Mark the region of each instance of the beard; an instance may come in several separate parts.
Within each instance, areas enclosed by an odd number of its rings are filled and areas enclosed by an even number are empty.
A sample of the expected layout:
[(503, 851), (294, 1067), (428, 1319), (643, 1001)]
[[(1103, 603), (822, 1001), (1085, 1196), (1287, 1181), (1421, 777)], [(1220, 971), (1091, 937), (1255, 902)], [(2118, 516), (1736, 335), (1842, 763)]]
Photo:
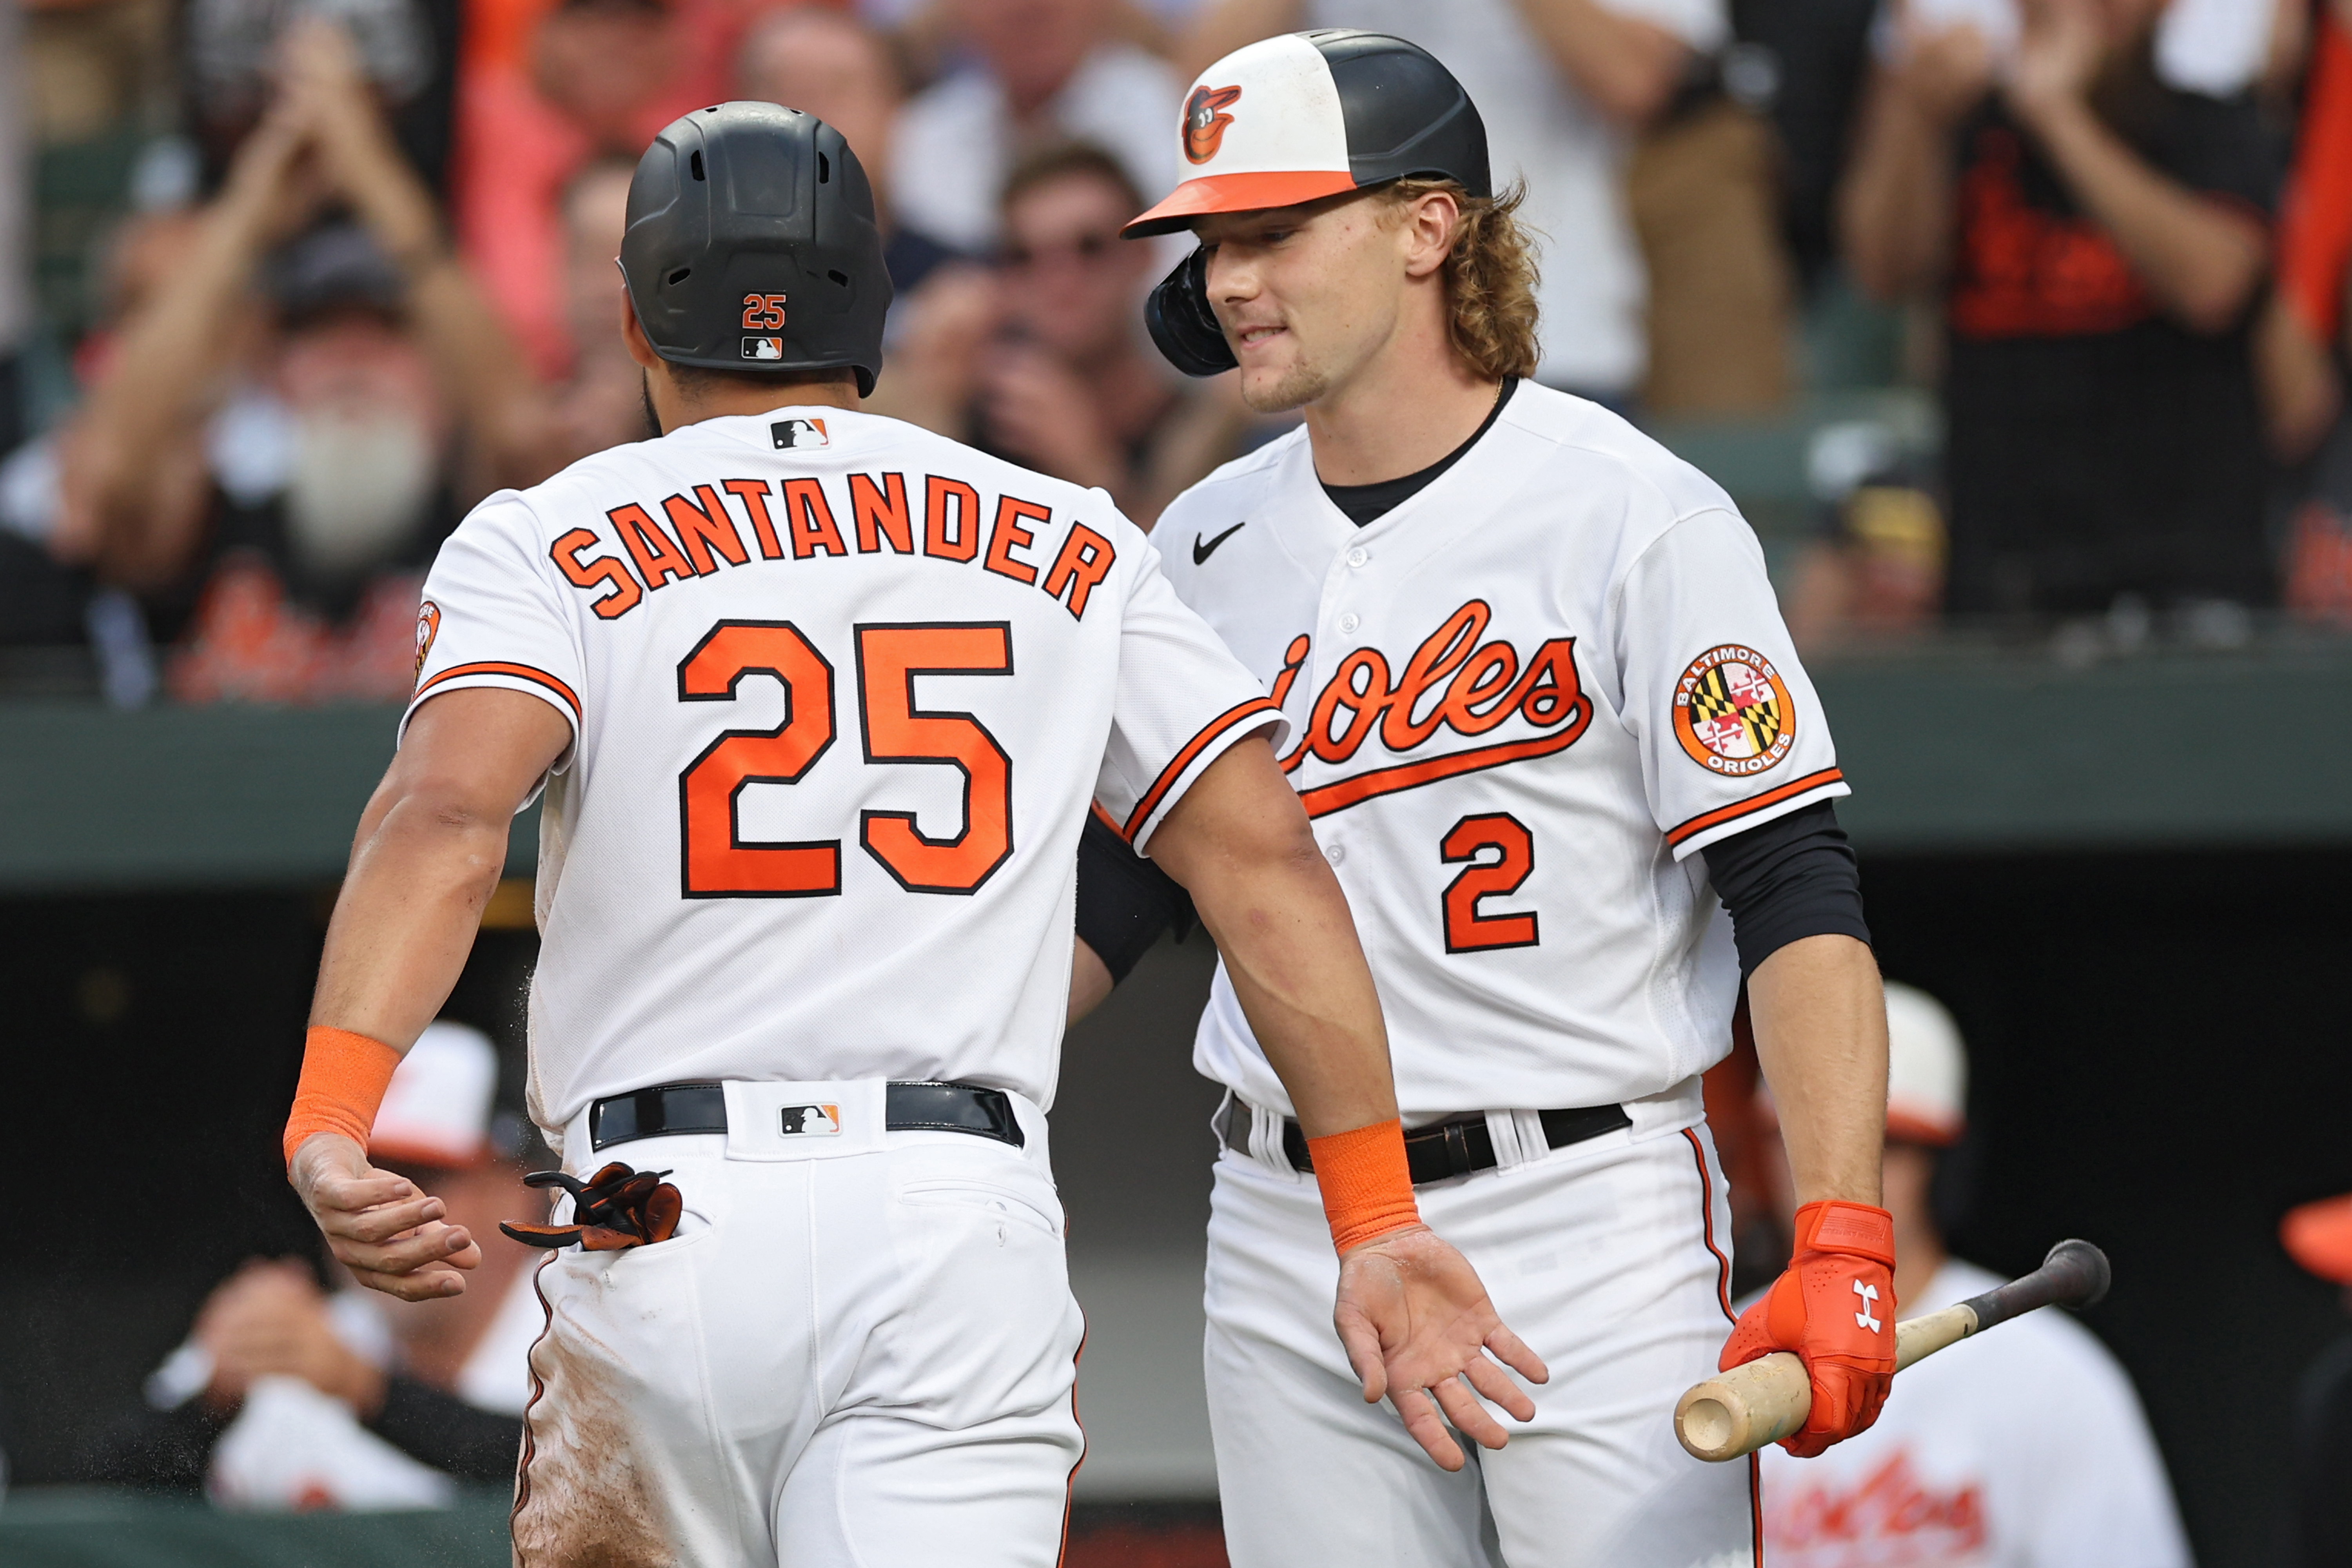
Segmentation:
[(640, 368), (640, 389), (645, 427), (644, 439), (656, 439), (664, 434), (650, 390), (650, 372)]
[(297, 411), (293, 466), (283, 495), (289, 545), (305, 570), (324, 578), (362, 576), (399, 552), (428, 510), (440, 477), (439, 456), (432, 434), (421, 420), (395, 412)]
[(1294, 362), (1269, 385), (1254, 386), (1245, 374), (1240, 383), (1240, 395), (1245, 405), (1259, 416), (1288, 413), (1319, 398), (1329, 390), (1330, 377), (1320, 368), (1303, 361)]

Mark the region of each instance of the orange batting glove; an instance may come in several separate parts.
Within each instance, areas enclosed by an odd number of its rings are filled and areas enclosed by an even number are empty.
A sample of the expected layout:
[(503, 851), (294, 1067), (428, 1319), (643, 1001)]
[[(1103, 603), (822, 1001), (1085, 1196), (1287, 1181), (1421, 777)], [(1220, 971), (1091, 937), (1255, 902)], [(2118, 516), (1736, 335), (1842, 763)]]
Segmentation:
[(1726, 1371), (1779, 1350), (1796, 1352), (1806, 1365), (1811, 1383), (1811, 1406), (1803, 1427), (1780, 1443), (1791, 1455), (1808, 1458), (1872, 1426), (1886, 1398), (1895, 1369), (1895, 1298), (1892, 1279), (1895, 1252), (1892, 1216), (1884, 1209), (1854, 1203), (1822, 1201), (1800, 1206), (1795, 1217), (1795, 1243), (1790, 1265), (1768, 1293), (1740, 1315), (1721, 1353), (1718, 1370)]

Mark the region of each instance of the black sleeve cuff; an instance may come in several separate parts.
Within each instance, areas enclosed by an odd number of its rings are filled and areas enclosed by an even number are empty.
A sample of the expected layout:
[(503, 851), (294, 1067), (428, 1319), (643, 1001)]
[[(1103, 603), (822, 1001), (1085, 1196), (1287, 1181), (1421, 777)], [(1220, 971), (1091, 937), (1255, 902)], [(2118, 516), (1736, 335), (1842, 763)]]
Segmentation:
[(1702, 849), (1712, 883), (1730, 914), (1743, 980), (1779, 948), (1814, 934), (1842, 934), (1869, 943), (1855, 857), (1829, 801), (1822, 801), (1717, 841)]
[(1188, 932), (1195, 918), (1189, 894), (1172, 878), (1134, 849), (1090, 812), (1082, 835), (1077, 865), (1076, 933), (1107, 966), (1115, 982), (1123, 980), (1164, 930), (1173, 929), (1180, 939)]
[(513, 1481), (524, 1431), (521, 1421), (514, 1415), (487, 1411), (408, 1376), (395, 1373), (388, 1378), (383, 1406), (367, 1426), (388, 1442), (421, 1462), (463, 1480), (495, 1484)]

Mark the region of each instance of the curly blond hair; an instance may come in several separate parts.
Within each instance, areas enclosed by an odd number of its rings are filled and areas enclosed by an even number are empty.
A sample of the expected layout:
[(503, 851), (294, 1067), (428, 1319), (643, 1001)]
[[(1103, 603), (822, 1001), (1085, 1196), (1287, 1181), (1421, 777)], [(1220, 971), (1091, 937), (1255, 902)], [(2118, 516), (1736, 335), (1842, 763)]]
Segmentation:
[(1450, 337), (1456, 351), (1486, 378), (1530, 377), (1538, 364), (1537, 287), (1539, 275), (1534, 237), (1515, 218), (1527, 193), (1519, 181), (1491, 198), (1475, 197), (1454, 180), (1409, 176), (1391, 183), (1381, 193), (1395, 212), (1431, 193), (1444, 191), (1454, 195), (1462, 216), (1442, 269), (1450, 312)]

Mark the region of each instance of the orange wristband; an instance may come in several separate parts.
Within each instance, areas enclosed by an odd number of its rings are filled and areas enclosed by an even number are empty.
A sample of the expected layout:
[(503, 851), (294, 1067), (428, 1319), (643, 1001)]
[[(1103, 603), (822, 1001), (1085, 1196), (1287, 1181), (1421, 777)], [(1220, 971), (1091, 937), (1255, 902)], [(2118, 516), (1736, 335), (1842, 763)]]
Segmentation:
[(1341, 1254), (1389, 1232), (1421, 1223), (1398, 1118), (1382, 1122), (1307, 1141), (1309, 1159), (1318, 1181), (1336, 1248)]
[(313, 1026), (308, 1030), (303, 1064), (283, 1141), (283, 1150), (289, 1167), (299, 1145), (314, 1133), (334, 1131), (367, 1147), (373, 1121), (403, 1054), (371, 1037), (331, 1027)]

